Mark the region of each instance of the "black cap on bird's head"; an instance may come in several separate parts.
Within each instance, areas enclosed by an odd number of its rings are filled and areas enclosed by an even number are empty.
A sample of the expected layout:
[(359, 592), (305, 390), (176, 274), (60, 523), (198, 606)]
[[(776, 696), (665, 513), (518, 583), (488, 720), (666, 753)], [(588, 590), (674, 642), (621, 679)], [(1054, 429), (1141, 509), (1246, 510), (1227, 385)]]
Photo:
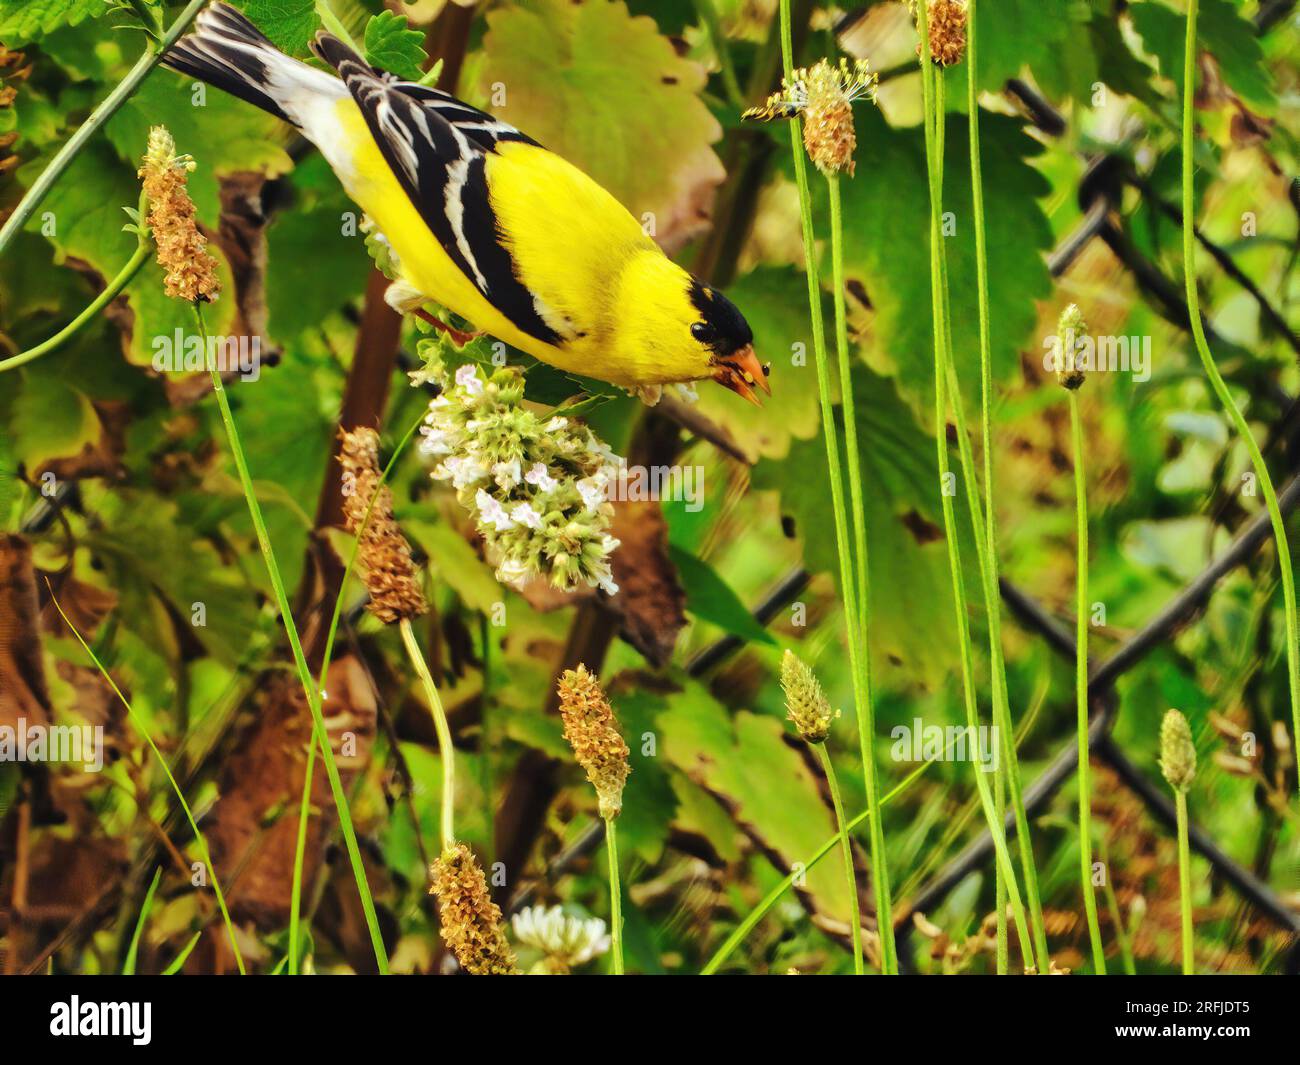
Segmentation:
[(771, 395), (767, 379), (767, 368), (760, 364), (754, 352), (752, 330), (737, 307), (721, 293), (692, 277), (689, 293), (690, 302), (699, 311), (699, 319), (690, 325), (691, 336), (709, 350), (714, 380), (757, 405), (759, 401), (754, 389), (755, 385)]

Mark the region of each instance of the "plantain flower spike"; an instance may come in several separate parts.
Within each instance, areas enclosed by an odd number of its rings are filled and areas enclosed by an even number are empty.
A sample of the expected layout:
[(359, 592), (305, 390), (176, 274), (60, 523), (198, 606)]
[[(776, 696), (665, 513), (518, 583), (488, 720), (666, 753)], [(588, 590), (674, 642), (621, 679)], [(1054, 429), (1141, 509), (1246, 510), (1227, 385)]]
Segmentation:
[(1160, 764), (1162, 772), (1169, 785), (1177, 791), (1185, 793), (1191, 788), (1196, 770), (1196, 752), (1187, 720), (1181, 712), (1171, 708), (1163, 718), (1160, 733)]
[(761, 106), (747, 110), (741, 117), (748, 120), (771, 121), (802, 116), (804, 120), (803, 139), (808, 156), (823, 174), (854, 173), (854, 152), (856, 145), (852, 104), (864, 98), (875, 102), (878, 76), (870, 70), (867, 60), (842, 59), (837, 65), (824, 58), (811, 67), (798, 69), (782, 81), (782, 91), (774, 94)]
[(931, 60), (935, 65), (946, 67), (955, 65), (963, 60), (966, 49), (967, 7), (965, 0), (927, 0), (927, 19)]
[(431, 892), (437, 896), (442, 935), (464, 970), (471, 975), (518, 975), (519, 971), (515, 956), (504, 933), (500, 909), (491, 899), (483, 871), (467, 845), (458, 843), (444, 852), (432, 867), (433, 881)]
[(805, 741), (811, 744), (823, 743), (829, 734), (832, 721), (839, 716), (839, 711), (833, 711), (815, 674), (797, 655), (787, 648), (783, 657), (781, 671), (781, 682), (785, 695), (788, 718)]
[(621, 811), (623, 787), (630, 772), (629, 749), (621, 736), (615, 716), (597, 678), (582, 665), (575, 670), (568, 670), (561, 676), (558, 687), (564, 734), (597, 793), (601, 817), (607, 820), (617, 817)]
[(361, 427), (342, 432), (339, 459), (343, 469), (343, 509), (346, 529), (359, 537), (358, 554), (369, 597), (367, 608), (379, 620), (389, 623), (422, 615), (427, 609), (409, 547), (393, 515), (392, 496), (387, 486), (382, 483), (379, 462), (379, 436), (372, 428)]
[(1079, 307), (1072, 303), (1065, 308), (1058, 321), (1057, 332), (1059, 347), (1059, 361), (1057, 367), (1058, 382), (1066, 389), (1072, 391), (1077, 390), (1085, 380), (1086, 374), (1084, 367), (1078, 365), (1077, 358), (1080, 341), (1088, 335), (1088, 326)]
[(164, 126), (155, 126), (150, 130), (147, 152), (138, 171), (148, 203), (148, 225), (156, 245), (158, 262), (165, 272), (164, 284), (167, 296), (191, 302), (211, 302), (221, 290), (217, 275), (217, 260), (206, 250), (207, 240), (197, 229), (195, 207), (186, 187), (189, 173), (195, 169), (195, 162), (188, 156), (177, 156), (174, 139)]

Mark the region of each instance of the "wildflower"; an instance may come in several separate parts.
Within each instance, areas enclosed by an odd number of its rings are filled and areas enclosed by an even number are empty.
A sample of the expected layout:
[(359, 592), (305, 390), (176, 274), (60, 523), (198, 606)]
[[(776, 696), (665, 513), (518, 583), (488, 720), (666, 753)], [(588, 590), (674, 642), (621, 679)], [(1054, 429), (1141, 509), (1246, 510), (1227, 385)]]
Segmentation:
[(565, 671), (559, 682), (560, 711), (564, 727), (564, 735), (574, 750), (576, 759), (586, 772), (589, 780), (597, 792), (601, 817), (607, 819), (615, 818), (621, 810), (623, 789), (630, 770), (628, 762), (629, 750), (619, 731), (616, 719), (598, 680), (582, 664), (577, 669)]
[(611, 941), (604, 921), (598, 918), (585, 919), (566, 914), (560, 906), (547, 907), (533, 906), (524, 909), (513, 917), (512, 924), (516, 939), (522, 944), (538, 950), (545, 956), (538, 973), (564, 974), (608, 951)]
[(1088, 328), (1082, 313), (1076, 304), (1071, 303), (1062, 313), (1058, 321), (1057, 334), (1059, 345), (1059, 361), (1057, 365), (1057, 375), (1059, 383), (1068, 390), (1077, 390), (1086, 378), (1085, 367), (1078, 365), (1077, 357), (1081, 341), (1088, 335)]
[(810, 158), (824, 174), (854, 173), (853, 154), (856, 144), (851, 104), (860, 99), (875, 100), (878, 76), (870, 71), (867, 61), (842, 59), (837, 66), (824, 59), (811, 67), (799, 69), (783, 80), (781, 91), (772, 95), (762, 106), (747, 110), (741, 118), (762, 121), (793, 118), (800, 115), (804, 118), (804, 144)]
[(150, 132), (147, 152), (138, 171), (149, 206), (148, 221), (157, 249), (157, 261), (165, 272), (165, 289), (168, 296), (192, 302), (213, 300), (219, 292), (216, 260), (206, 250), (207, 241), (198, 230), (195, 219), (196, 211), (186, 187), (189, 172), (194, 170), (195, 164), (189, 156), (177, 156), (173, 138), (164, 126), (154, 126)]
[(612, 595), (616, 593), (609, 557), (619, 543), (608, 534), (613, 511), (605, 490), (614, 456), (584, 425), (556, 415), (545, 421), (523, 406), (523, 380), (518, 371), (507, 367), (486, 377), (477, 365), (467, 364), (454, 371), (453, 382), (430, 406), (423, 432), (427, 443), (424, 452), (442, 459), (431, 472), (434, 479), (450, 481), (484, 539), (499, 580), (516, 586), (541, 576), (563, 591), (578, 586), (597, 587)]
[(364, 578), (369, 593), (368, 610), (385, 623), (418, 616), (427, 610), (409, 547), (393, 515), (391, 492), (382, 484), (378, 458), (379, 436), (372, 428), (358, 428), (341, 433), (340, 461), (344, 474), (343, 512), (348, 531), (359, 536), (358, 552)]
[(805, 741), (814, 744), (823, 743), (829, 734), (831, 723), (840, 713), (832, 710), (821, 686), (813, 671), (791, 651), (786, 649), (783, 657), (781, 671), (781, 682), (785, 695), (788, 718)]
[(1160, 764), (1163, 775), (1172, 788), (1185, 793), (1191, 787), (1196, 771), (1196, 752), (1187, 720), (1182, 713), (1175, 709), (1169, 709), (1162, 722), (1160, 733)]
[[(966, 47), (967, 6), (964, 0), (928, 0), (927, 17), (931, 62), (944, 68), (959, 63), (964, 56)], [(918, 44), (918, 55), (923, 54)]]
[(519, 972), (516, 959), (501, 926), (501, 910), (491, 899), (483, 871), (469, 848), (460, 842), (443, 852), (432, 868), (433, 882), (431, 893), (437, 895), (442, 936), (457, 958), (462, 968), (471, 975), (515, 975)]

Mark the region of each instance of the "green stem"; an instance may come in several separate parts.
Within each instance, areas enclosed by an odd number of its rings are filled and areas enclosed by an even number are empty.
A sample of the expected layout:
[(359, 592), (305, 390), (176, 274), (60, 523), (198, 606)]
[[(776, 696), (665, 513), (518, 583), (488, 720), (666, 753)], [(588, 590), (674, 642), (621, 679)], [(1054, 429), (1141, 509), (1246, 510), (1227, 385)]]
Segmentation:
[(1082, 423), (1080, 416), (1077, 391), (1070, 390), (1069, 401), (1072, 430), (1077, 532), (1076, 663), (1076, 716), (1078, 751), (1077, 785), (1078, 790), (1079, 846), (1080, 875), (1091, 944), (1095, 975), (1106, 975), (1105, 955), (1099, 928), (1095, 891), (1092, 881), (1092, 859), (1090, 813), (1090, 768), (1088, 674), (1088, 528)]
[[(970, 169), (975, 243), (981, 374), (981, 418), (984, 489), (985, 552), (997, 592), (997, 543), (992, 434), (992, 408), (993, 396), (989, 289), (980, 138), (980, 124), (977, 82), (978, 54), (976, 0), (969, 0), (966, 13), (967, 39), (966, 63)], [(1007, 886), (1002, 868), (995, 861), (996, 935), (996, 962), (998, 975), (1007, 975), (1008, 968)], [(998, 595), (994, 604), (987, 603), (988, 583), (986, 578), (986, 605), (988, 609), (990, 653), (995, 664), (993, 672), (994, 702), (1007, 699), (1005, 668), (997, 668), (1002, 652), (1000, 624), (1001, 599)], [(1000, 823), (1005, 824), (1006, 788), (1006, 766), (1001, 759), (994, 777), (995, 811)], [(955, 389), (956, 404), (961, 405), (960, 391)]]
[(613, 975), (621, 975), (625, 974), (623, 948), (621, 894), (621, 884), (618, 863), (615, 817), (604, 818), (605, 826), (605, 838), (608, 863), (611, 919), (611, 951)]
[[(291, 893), (289, 975), (298, 975), (300, 954), (299, 931), (306, 839), (310, 813), (310, 803), (317, 745), (314, 730), (309, 742), (300, 804)], [(368, 525), (374, 506), (396, 463), (426, 416), (423, 411), (400, 440), (381, 474), (374, 493), (369, 501), (356, 535), (335, 601), (322, 656), (317, 685), (319, 691), (324, 692), (335, 639), (342, 612), (343, 596), (358, 557), (360, 540)]]
[[(213, 368), (210, 372), (214, 390), (257, 538), (274, 592), (276, 604), (289, 641), (296, 668), (313, 717), (317, 743), (321, 749), (346, 846), (380, 973), (388, 975), (388, 960), (344, 790), (323, 720), (319, 686), (313, 682), (292, 615), (288, 599), (256, 496), (238, 432), (219, 371)], [(200, 308), (196, 304), (195, 313), (206, 350), (207, 335)]]
[(1190, 859), (1186, 794), (1182, 789), (1175, 789), (1180, 895), (1182, 970), (1184, 975), (1194, 975), (1193, 931), (1190, 878)]
[(1249, 453), (1252, 465), (1263, 492), (1275, 540), (1283, 585), (1289, 689), (1294, 742), (1300, 743), (1300, 622), (1297, 617), (1297, 594), (1287, 532), (1271, 476), (1259, 447), (1241, 411), (1234, 400), (1215, 362), (1204, 332), (1195, 275), (1194, 190), (1194, 128), (1193, 105), (1195, 84), (1198, 0), (1188, 0), (1184, 65), (1184, 92), (1182, 117), (1182, 205), (1184, 270), (1187, 306), (1193, 335), (1206, 375)]
[(863, 952), (861, 934), (861, 920), (856, 877), (851, 842), (846, 822), (839, 784), (832, 760), (824, 742), (813, 744), (823, 768), (831, 796), (838, 833), (850, 903), (850, 926), (855, 975), (864, 975)]
[(145, 51), (126, 76), (101, 103), (59, 151), (49, 165), (28, 191), (0, 230), (0, 254), (2, 254), (31, 217), (59, 178), (93, 136), (131, 96), (161, 59), (166, 50), (182, 35), (208, 0), (191, 0), (164, 35), (160, 45), (147, 38)]
[(1109, 871), (1111, 866), (1109, 853), (1103, 836), (1102, 845), (1102, 860), (1108, 872), (1103, 882), (1107, 907), (1114, 929), (1122, 966), (1126, 975), (1136, 975), (1136, 967), (1129, 934), (1122, 915)]
[(708, 35), (718, 61), (720, 74), (728, 101), (734, 108), (743, 109), (746, 103), (744, 95), (738, 83), (727, 40), (723, 32), (714, 0), (694, 0), (696, 9)]
[(317, 14), (326, 30), (341, 40), (360, 57), (365, 54), (363, 49), (358, 46), (332, 8), (329, 0), (316, 0), (315, 6)]
[(490, 712), (491, 648), (492, 643), (490, 622), (487, 615), (483, 613), (480, 624), (482, 651), (482, 687), (480, 696), (480, 788), (483, 796), (485, 832), (486, 836), (484, 850), (488, 866), (495, 862), (495, 810), (493, 796), (492, 752), (493, 748), (492, 716)]
[[(713, 975), (748, 935), (793, 885), (798, 876), (814, 867), (842, 841), (838, 832), (823, 843), (806, 861), (797, 864), (795, 870), (785, 876), (734, 929), (701, 970), (701, 975)], [(881, 809), (907, 791), (936, 760), (932, 759), (920, 765), (881, 798)], [(874, 820), (871, 809), (866, 809), (845, 824), (845, 830), (851, 833), (868, 819)]]
[[(835, 525), (840, 579), (847, 625), (847, 639), (868, 808), (879, 808), (879, 786), (873, 750), (875, 724), (871, 693), (868, 656), (857, 593), (858, 584), (849, 543), (849, 529), (831, 391), (830, 373), (821, 309), (821, 290), (812, 222), (811, 200), (800, 123), (798, 118), (790, 123), (792, 153), (801, 212), (801, 221), (822, 426)], [(870, 820), (870, 851), (883, 971), (889, 975), (897, 974), (897, 960), (883, 827), (878, 817)], [(793, 48), (789, 0), (780, 0), (780, 21), (783, 65), (787, 76), (791, 73)], [(843, 392), (851, 392), (851, 382), (845, 382)]]
[[(967, 724), (973, 736), (979, 725), (967, 601), (954, 506), (947, 488), (951, 475), (948, 462), (946, 386), (950, 371), (944, 249), (942, 231), (942, 167), (944, 126), (943, 79), (930, 60), (926, 4), (917, 4), (922, 51), (922, 82), (924, 99), (926, 150), (931, 209), (930, 243), (932, 311), (935, 352), (935, 436), (941, 500), (960, 652), (960, 660)], [(981, 806), (994, 844), (996, 860), (1002, 865), (1021, 942), (1027, 942), (1025, 910), (1008, 852), (1004, 822), (998, 821), (991, 788), (978, 766), (975, 775)], [(977, 553), (983, 561), (983, 521), (979, 513), (978, 494), (971, 492), (972, 463), (963, 461), (972, 519), (976, 527)], [(1011, 746), (1009, 726), (997, 722), (1014, 807), (1017, 799), (1015, 765), (1006, 752)], [(1040, 973), (1048, 971), (1045, 937), (1040, 937), (1040, 924), (1035, 921), (1034, 940)], [(959, 411), (958, 433), (960, 446), (970, 447), (963, 430), (960, 393), (954, 390), (954, 408)], [(1027, 844), (1027, 834), (1021, 837), (1022, 861)]]
[(454, 769), (455, 755), (450, 730), (443, 707), (427, 665), (414, 634), (409, 618), (403, 617), (398, 624), (408, 656), (422, 683), (434, 722), (438, 740), (442, 765), (441, 828), (441, 844), (444, 853), (452, 849), (456, 842), (454, 830), (454, 794), (455, 776)]
[(122, 971), (122, 975), (135, 975), (139, 945), (154, 899), (161, 878), (162, 868), (161, 865), (155, 872), (142, 904), (127, 952)]
[(76, 627), (64, 612), (47, 580), (50, 597), (58, 613), (125, 708), (130, 719), (144, 738), (163, 770), (190, 826), (203, 862), (211, 878), (215, 896), (227, 930), (231, 948), (241, 975), (246, 975), (246, 971), (222, 888), (205, 839), (201, 832), (180, 786), (143, 720), (139, 717), (114, 680)]

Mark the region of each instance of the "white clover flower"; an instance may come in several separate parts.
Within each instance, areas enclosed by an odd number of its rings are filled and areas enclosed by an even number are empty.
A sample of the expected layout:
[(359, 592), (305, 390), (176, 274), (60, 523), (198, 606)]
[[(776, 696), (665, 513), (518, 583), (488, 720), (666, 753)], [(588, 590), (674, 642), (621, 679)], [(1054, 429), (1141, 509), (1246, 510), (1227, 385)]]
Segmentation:
[(566, 914), (560, 906), (549, 907), (531, 906), (514, 915), (512, 924), (515, 935), (520, 943), (541, 951), (551, 963), (557, 963), (561, 971), (584, 964), (609, 950), (610, 940), (604, 921), (598, 918), (585, 919)]
[(502, 504), (485, 490), (481, 488), (476, 492), (475, 501), (479, 511), (480, 518), (486, 523), (501, 531), (507, 530), (513, 527), (515, 523)]

